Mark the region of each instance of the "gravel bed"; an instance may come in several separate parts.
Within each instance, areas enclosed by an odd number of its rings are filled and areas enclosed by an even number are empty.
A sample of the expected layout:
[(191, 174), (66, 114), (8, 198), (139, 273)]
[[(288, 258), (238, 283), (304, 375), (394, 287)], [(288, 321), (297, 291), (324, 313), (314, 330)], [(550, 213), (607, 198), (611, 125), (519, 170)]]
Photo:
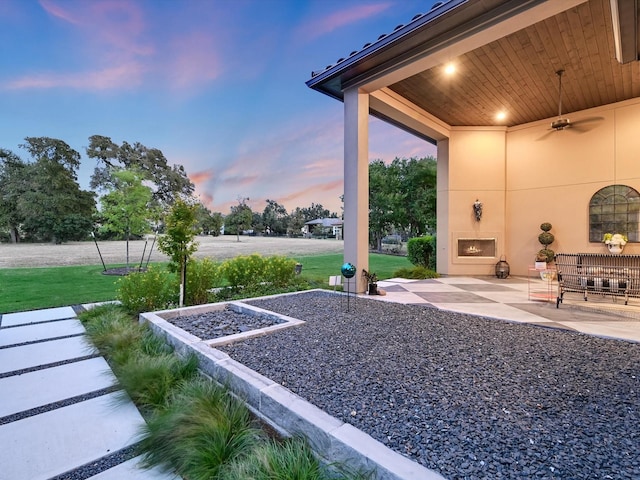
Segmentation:
[(338, 296), (323, 292), (306, 293), (249, 302), (257, 306), (305, 320), (307, 324), (221, 347), (230, 356), (284, 386), (343, 421), (354, 425), (394, 450), (451, 479), (640, 479), (640, 344), (593, 337), (573, 332), (513, 323), (437, 310), (429, 307), (403, 305), (362, 298), (351, 300), (350, 312), (345, 312), (346, 303)]
[(229, 308), (225, 308), (224, 310), (214, 311), (195, 315), (183, 316), (167, 319), (167, 321), (202, 339), (212, 339), (248, 331), (256, 329), (268, 327), (285, 322), (274, 316), (260, 314), (252, 315), (244, 314), (233, 310)]

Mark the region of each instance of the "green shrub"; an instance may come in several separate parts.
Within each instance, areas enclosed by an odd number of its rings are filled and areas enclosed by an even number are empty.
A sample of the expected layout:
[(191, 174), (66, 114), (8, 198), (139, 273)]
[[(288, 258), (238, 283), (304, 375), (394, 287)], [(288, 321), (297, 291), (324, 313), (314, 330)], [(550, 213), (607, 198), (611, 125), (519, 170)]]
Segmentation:
[(289, 285), (293, 283), (295, 279), (295, 267), (297, 262), (295, 260), (282, 256), (270, 256), (265, 259), (266, 264), (265, 268), (263, 281), (277, 287), (281, 287)]
[(266, 284), (277, 287), (284, 287), (294, 284), (296, 280), (295, 271), (296, 261), (282, 256), (276, 256), (264, 257), (258, 254), (253, 254), (246, 256), (240, 256), (227, 260), (222, 266), (223, 273), (230, 286), (234, 289), (243, 288), (243, 292), (247, 292), (261, 289), (261, 285)]
[(186, 296), (185, 303), (188, 305), (197, 305), (206, 303), (210, 301), (211, 294), (210, 290), (214, 287), (220, 284), (222, 277), (222, 269), (220, 265), (207, 258), (200, 260), (193, 259), (189, 261), (187, 267)]
[(420, 266), (412, 268), (402, 268), (398, 270), (393, 273), (393, 277), (409, 279), (420, 279), (439, 278), (440, 275), (436, 272), (430, 269)]
[(172, 275), (166, 270), (154, 267), (150, 267), (146, 272), (136, 272), (122, 278), (118, 281), (118, 286), (117, 297), (129, 313), (136, 315), (143, 312), (166, 309), (173, 304), (178, 304), (178, 286), (174, 275)]
[(407, 256), (409, 261), (414, 265), (429, 268), (431, 264), (431, 258), (432, 256), (435, 263), (435, 236), (425, 236), (421, 237), (411, 238), (407, 243)]
[(242, 255), (228, 260), (223, 263), (223, 269), (224, 275), (231, 286), (235, 288), (242, 287), (250, 287), (263, 281), (266, 265), (263, 257), (257, 253), (250, 255)]

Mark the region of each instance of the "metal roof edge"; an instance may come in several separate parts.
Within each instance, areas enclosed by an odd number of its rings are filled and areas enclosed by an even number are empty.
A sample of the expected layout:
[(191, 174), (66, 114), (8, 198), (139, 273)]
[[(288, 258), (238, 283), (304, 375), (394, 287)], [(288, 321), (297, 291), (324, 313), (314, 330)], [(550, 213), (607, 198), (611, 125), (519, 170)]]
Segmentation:
[(312, 72), (312, 78), (305, 82), (309, 88), (315, 89), (335, 98), (343, 99), (334, 95), (327, 89), (319, 88), (321, 84), (326, 82), (333, 77), (337, 77), (342, 72), (366, 58), (376, 54), (385, 49), (399, 39), (406, 36), (419, 29), (424, 28), (427, 24), (459, 7), (461, 5), (469, 2), (471, 0), (449, 0), (433, 7), (430, 11), (423, 14), (416, 15), (412, 21), (388, 34), (381, 35), (377, 41), (367, 44), (359, 51), (352, 52), (350, 56), (345, 59), (340, 59), (334, 64), (318, 72)]

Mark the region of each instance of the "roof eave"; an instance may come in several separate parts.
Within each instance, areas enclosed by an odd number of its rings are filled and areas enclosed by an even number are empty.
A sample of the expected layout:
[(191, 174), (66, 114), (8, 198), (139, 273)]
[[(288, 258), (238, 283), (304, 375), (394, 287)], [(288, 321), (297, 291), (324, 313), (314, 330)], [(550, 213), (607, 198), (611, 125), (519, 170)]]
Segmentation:
[(312, 78), (305, 83), (308, 87), (323, 93), (333, 98), (343, 101), (342, 75), (364, 61), (381, 55), (400, 40), (412, 35), (425, 28), (436, 19), (442, 17), (470, 0), (450, 0), (424, 14), (407, 24), (364, 48), (360, 51), (317, 74), (312, 74)]

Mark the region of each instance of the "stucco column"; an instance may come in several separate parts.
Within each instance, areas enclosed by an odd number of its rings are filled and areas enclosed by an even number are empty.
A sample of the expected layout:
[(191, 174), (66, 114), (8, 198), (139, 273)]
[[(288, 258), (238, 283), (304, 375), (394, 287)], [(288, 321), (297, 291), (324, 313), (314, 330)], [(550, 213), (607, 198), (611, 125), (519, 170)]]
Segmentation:
[(368, 141), (369, 95), (365, 93), (360, 93), (355, 87), (344, 91), (344, 261), (349, 262), (356, 266), (357, 270), (355, 277), (350, 281), (349, 290), (361, 293), (365, 291), (366, 285), (361, 273), (363, 269), (369, 270), (368, 260), (369, 212)]
[(436, 235), (436, 271), (441, 274), (449, 274), (450, 270), (450, 251), (452, 239), (449, 231), (450, 225), (450, 210), (449, 205), (450, 201), (449, 197), (450, 191), (449, 183), (450, 179), (449, 170), (449, 138), (437, 141), (437, 191), (436, 214), (437, 218)]

